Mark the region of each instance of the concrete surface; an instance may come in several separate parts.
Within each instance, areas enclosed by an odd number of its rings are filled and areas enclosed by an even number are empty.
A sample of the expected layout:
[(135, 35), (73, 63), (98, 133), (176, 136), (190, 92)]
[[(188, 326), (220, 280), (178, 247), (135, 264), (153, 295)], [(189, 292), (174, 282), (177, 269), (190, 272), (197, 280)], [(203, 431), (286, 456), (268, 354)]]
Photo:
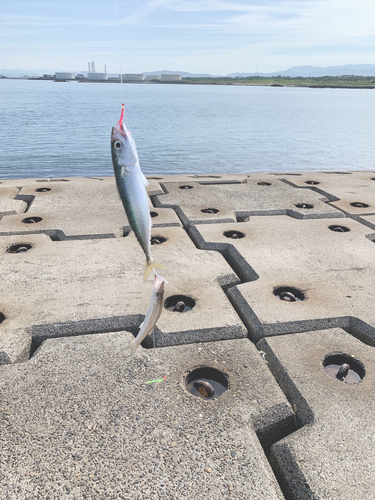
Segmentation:
[[(21, 360), (27, 353), (26, 349), (30, 344), (30, 333), (36, 343), (51, 336), (70, 335), (126, 329), (136, 332), (147, 310), (153, 287), (151, 280), (143, 284), (143, 271), (145, 258), (133, 233), (125, 238), (107, 238), (91, 240), (63, 241), (52, 242), (46, 235), (36, 235), (0, 237), (0, 248), (3, 258), (0, 274), (2, 285), (1, 313), (6, 316), (2, 326), (0, 349), (12, 360)], [(213, 251), (199, 251), (181, 227), (153, 228), (152, 235), (165, 237), (165, 242), (151, 247), (153, 257), (165, 266), (165, 270), (159, 272), (167, 279), (165, 298), (176, 295), (184, 295), (197, 302), (191, 311), (183, 313), (164, 311), (155, 330), (155, 341), (157, 345), (168, 345), (191, 342), (247, 337), (247, 332), (222, 289), (240, 282), (221, 255)], [(6, 253), (7, 249), (18, 244), (32, 245), (29, 251), (21, 253)], [(14, 344), (14, 336), (12, 332), (21, 330), (24, 341)], [(199, 282), (195, 277), (199, 269)]]
[[(116, 188), (114, 177), (97, 179), (73, 179), (62, 181), (40, 182), (23, 186), (17, 194), (18, 198), (28, 201), (27, 212), (2, 218), (0, 222), (0, 235), (14, 234), (45, 233), (57, 239), (65, 239), (70, 237), (75, 239), (86, 238), (120, 237), (131, 229)], [(162, 209), (155, 210), (150, 199), (150, 209), (154, 226), (178, 226), (180, 223), (176, 215), (172, 210)], [(163, 193), (156, 181), (151, 180), (148, 189), (149, 196)], [(15, 202), (25, 204), (24, 200)], [(22, 185), (21, 179), (17, 184)], [(30, 222), (31, 218), (36, 222)]]
[[(296, 189), (276, 179), (263, 176), (255, 175), (240, 184), (229, 184), (204, 185), (196, 182), (182, 183), (175, 183), (169, 182), (162, 185), (166, 194), (155, 197), (154, 202), (157, 207), (173, 208), (179, 216), (184, 225), (225, 222), (246, 220), (250, 215), (278, 215), (287, 214), (297, 218), (336, 217), (343, 216), (340, 211), (326, 204), (327, 198), (312, 191)], [(202, 212), (202, 210), (212, 210), (213, 213)]]
[[(282, 494), (256, 435), (279, 424), (279, 432), (284, 432), (294, 424), (293, 412), (255, 347), (247, 339), (231, 341), (147, 350), (140, 348), (133, 358), (123, 349), (133, 336), (128, 332), (48, 340), (29, 362), (0, 367), (2, 401), (8, 402), (2, 410), (0, 441), (1, 473), (0, 495), (2, 499), (17, 500), (21, 498), (98, 499), (211, 499), (226, 498), (264, 500), (283, 499)], [(225, 373), (229, 381), (229, 389), (216, 400), (205, 400), (188, 393), (185, 387), (185, 378), (194, 368), (207, 365)], [(165, 382), (148, 385), (144, 382), (167, 376)]]
[[(375, 369), (374, 348), (363, 344), (341, 329), (333, 329), (264, 339), (258, 343), (258, 348), (265, 352), (265, 358), (273, 374), (292, 405), (296, 405), (297, 417), (302, 428), (296, 432), (274, 444), (271, 454), (271, 461), (283, 485), (287, 485), (286, 492), (294, 499), (304, 499), (375, 498), (374, 485), (375, 444), (374, 414), (375, 408)], [(326, 357), (333, 353), (344, 353), (364, 364), (365, 376), (361, 382), (352, 385), (327, 376), (323, 369), (323, 363)]]
[[(253, 271), (255, 279), (229, 290), (232, 300), (249, 330), (254, 341), (258, 341), (262, 336), (288, 333), (320, 328), (327, 328), (333, 325), (356, 329), (360, 320), (365, 323), (355, 333), (368, 343), (375, 345), (375, 318), (373, 310), (374, 296), (373, 284), (375, 279), (374, 256), (374, 242), (368, 238), (369, 228), (351, 219), (320, 219), (298, 220), (286, 216), (272, 217), (252, 217), (248, 223), (232, 224), (200, 225), (192, 229), (191, 233), (202, 248), (222, 250), (225, 245), (235, 247), (240, 258), (237, 262), (240, 276), (248, 272), (249, 266)], [(280, 301), (273, 293), (277, 287), (295, 288), (304, 295), (304, 300), (293, 302)], [(224, 232), (239, 231), (245, 236), (238, 239), (225, 238)], [(346, 233), (333, 231), (337, 227), (346, 229)]]
[[(112, 498), (139, 499), (306, 499), (375, 498), (371, 486), (375, 481), (373, 424), (375, 320), (374, 304), (375, 250), (374, 172), (352, 172), (346, 173), (295, 173), (183, 176), (151, 176), (149, 190), (150, 211), (157, 212), (152, 233), (160, 242), (151, 247), (154, 258), (166, 266), (160, 273), (167, 280), (163, 310), (152, 338), (148, 337), (132, 358), (125, 348), (143, 320), (151, 296), (152, 280), (142, 283), (145, 258), (128, 224), (112, 178), (18, 179), (0, 181), (0, 247), (1, 259), (0, 330), (0, 500)], [(211, 402), (185, 392), (185, 378), (190, 369), (209, 365), (229, 376), (229, 390)], [(327, 353), (346, 353), (363, 363), (366, 377), (355, 387), (327, 377), (321, 365)], [(183, 313), (168, 311), (166, 302), (173, 296), (195, 307)], [(40, 216), (44, 220), (25, 226), (21, 219)], [(279, 300), (274, 292), (290, 300), (290, 290), (303, 301)], [(145, 381), (166, 376), (166, 381), (149, 386)], [(366, 202), (371, 207), (347, 207), (353, 201)], [(202, 208), (218, 208), (217, 214), (201, 213)], [(193, 189), (178, 189), (189, 184)]]

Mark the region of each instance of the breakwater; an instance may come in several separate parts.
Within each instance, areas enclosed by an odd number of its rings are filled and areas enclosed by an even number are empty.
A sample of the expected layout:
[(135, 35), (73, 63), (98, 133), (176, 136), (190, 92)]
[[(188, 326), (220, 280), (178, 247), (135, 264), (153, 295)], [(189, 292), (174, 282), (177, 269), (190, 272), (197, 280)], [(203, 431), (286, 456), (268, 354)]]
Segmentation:
[[(144, 257), (126, 219), (113, 177), (3, 180), (0, 186), (0, 239), (2, 291), (0, 305), (1, 463), (0, 496), (9, 499), (38, 498), (216, 498), (371, 498), (375, 457), (373, 438), (375, 315), (374, 310), (375, 172), (350, 172), (158, 176), (148, 178), (154, 258), (165, 266), (165, 306), (153, 334), (131, 358), (124, 348), (136, 333), (147, 309), (153, 282), (142, 283)], [(223, 393), (212, 400), (188, 390), (195, 376), (221, 386)]]

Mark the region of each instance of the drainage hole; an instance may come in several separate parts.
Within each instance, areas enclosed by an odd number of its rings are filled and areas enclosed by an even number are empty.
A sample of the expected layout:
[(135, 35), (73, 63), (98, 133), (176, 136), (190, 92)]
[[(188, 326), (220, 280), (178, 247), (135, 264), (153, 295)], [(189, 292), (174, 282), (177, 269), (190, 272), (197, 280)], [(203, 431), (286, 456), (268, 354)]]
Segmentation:
[(305, 181), (306, 184), (312, 185), (316, 185), (320, 184), (320, 182), (311, 180), (312, 181)]
[(157, 235), (152, 237), (151, 238), (151, 245), (156, 245), (161, 244), (167, 241), (167, 239), (162, 236)]
[(284, 286), (280, 286), (282, 287), (276, 287), (273, 292), (274, 295), (281, 300), (289, 302), (302, 301), (306, 299), (305, 294), (300, 290), (296, 288), (292, 287)]
[(156, 213), (158, 212), (152, 211), (150, 213), (151, 218), (154, 218), (158, 216), (160, 214)]
[(39, 188), (34, 191), (38, 192), (46, 192), (51, 191), (51, 188), (43, 187), (41, 188)]
[(356, 208), (367, 208), (371, 206), (367, 204), (362, 202), (354, 202), (350, 204), (352, 206)]
[(257, 185), (264, 186), (269, 186), (273, 185), (269, 182), (261, 181), (263, 182), (258, 182)]
[(6, 316), (2, 313), (0, 311), (0, 323), (2, 323), (6, 318)]
[(215, 208), (205, 208), (207, 209), (202, 209), (201, 211), (202, 213), (215, 214), (219, 212), (219, 210)]
[(26, 244), (23, 243), (19, 244), (15, 244), (9, 247), (6, 251), (8, 253), (21, 253), (26, 252), (33, 247), (32, 246), (31, 244)]
[(229, 231), (227, 231), (223, 232), (223, 235), (228, 238), (235, 239), (240, 239), (244, 237), (245, 235), (245, 234), (239, 231), (231, 230)]
[(357, 384), (365, 377), (365, 369), (363, 364), (349, 355), (345, 354), (336, 354), (327, 356), (324, 361), (323, 364), (324, 371), (330, 378), (338, 380), (348, 384)]
[(311, 204), (303, 203), (299, 203), (294, 205), (298, 208), (308, 209), (312, 209), (314, 206)]
[(189, 185), (183, 185), (178, 187), (180, 188), (178, 189), (186, 190), (193, 189), (193, 186)]
[(329, 226), (329, 228), (331, 231), (340, 232), (349, 232), (350, 230), (349, 228), (345, 226), (336, 225), (333, 225)]
[(41, 217), (29, 217), (22, 220), (22, 223), (29, 224), (37, 223), (43, 220)]
[(229, 384), (227, 375), (217, 369), (209, 367), (201, 367), (192, 371), (186, 378), (186, 387), (187, 391), (196, 396), (205, 399), (216, 399), (227, 390)]
[(167, 298), (164, 302), (164, 307), (168, 310), (173, 312), (177, 312), (184, 313), (190, 311), (195, 305), (195, 300), (190, 297), (183, 295), (175, 295)]

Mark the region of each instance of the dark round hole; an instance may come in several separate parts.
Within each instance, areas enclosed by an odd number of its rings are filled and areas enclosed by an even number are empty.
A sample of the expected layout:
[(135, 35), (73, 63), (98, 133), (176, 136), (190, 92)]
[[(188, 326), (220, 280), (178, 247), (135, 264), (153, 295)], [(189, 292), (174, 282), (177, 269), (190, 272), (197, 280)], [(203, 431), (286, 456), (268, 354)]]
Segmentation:
[(186, 190), (193, 189), (193, 186), (189, 185), (183, 185), (178, 187), (180, 188), (178, 189)]
[(156, 213), (158, 212), (152, 211), (150, 213), (151, 218), (154, 218), (158, 216), (160, 214)]
[(29, 224), (37, 223), (43, 220), (41, 217), (29, 217), (22, 220), (22, 223)]
[(321, 183), (317, 181), (309, 180), (311, 181), (305, 181), (306, 184), (313, 185), (317, 185)]
[(371, 178), (370, 179), (370, 180), (374, 180), (375, 182), (375, 177)]
[(329, 228), (331, 231), (338, 232), (349, 232), (350, 230), (349, 228), (345, 226), (336, 225), (333, 225), (329, 226)]
[(201, 211), (202, 213), (215, 214), (219, 212), (219, 210), (215, 208), (205, 208), (207, 209), (202, 209)]
[(151, 245), (156, 245), (161, 244), (167, 241), (167, 239), (166, 238), (162, 236), (156, 235), (151, 237)]
[(281, 287), (276, 287), (273, 291), (274, 295), (281, 300), (288, 302), (302, 301), (306, 299), (305, 294), (300, 290), (296, 288), (287, 286), (279, 286)]
[(326, 357), (323, 363), (324, 372), (333, 379), (341, 381), (348, 384), (357, 384), (365, 377), (365, 369), (363, 364), (352, 356), (342, 353), (338, 354), (333, 354)]
[(245, 234), (239, 231), (231, 230), (229, 231), (227, 231), (223, 232), (223, 235), (228, 238), (235, 239), (240, 239), (244, 237), (245, 235)]
[(23, 243), (19, 244), (15, 244), (9, 247), (6, 251), (8, 253), (21, 253), (26, 252), (33, 247), (32, 246), (31, 244), (26, 244)]
[(271, 186), (271, 183), (269, 182), (261, 181), (263, 182), (258, 182), (257, 185), (264, 186)]
[(308, 209), (312, 209), (313, 207), (313, 205), (312, 204), (304, 203), (299, 203), (294, 205), (298, 208)]
[(174, 312), (178, 312), (182, 313), (190, 311), (195, 305), (195, 300), (190, 297), (183, 295), (175, 295), (169, 297), (165, 299), (164, 303), (164, 307), (168, 310)]
[(0, 323), (2, 323), (6, 318), (6, 316), (2, 313), (0, 311)]
[(213, 399), (217, 398), (227, 390), (229, 386), (228, 376), (222, 372), (214, 368), (208, 367), (201, 367), (192, 371), (186, 378), (186, 388), (191, 394), (204, 399)]
[(46, 192), (51, 191), (51, 188), (43, 187), (41, 188), (39, 188), (34, 191), (38, 192)]
[(356, 208), (366, 208), (371, 206), (363, 202), (354, 202), (350, 204), (352, 206)]

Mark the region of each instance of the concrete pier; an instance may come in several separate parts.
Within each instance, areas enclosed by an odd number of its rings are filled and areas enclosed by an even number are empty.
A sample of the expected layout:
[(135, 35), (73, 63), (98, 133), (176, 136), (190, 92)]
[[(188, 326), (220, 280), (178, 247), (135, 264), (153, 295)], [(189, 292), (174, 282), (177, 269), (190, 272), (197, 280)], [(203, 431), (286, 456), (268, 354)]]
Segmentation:
[[(144, 255), (127, 221), (113, 177), (4, 180), (0, 182), (0, 251), (1, 255), (0, 344), (0, 498), (5, 500), (42, 499), (266, 499), (375, 499), (375, 438), (373, 418), (375, 407), (375, 171), (260, 174), (150, 176), (148, 189), (152, 227), (152, 256), (165, 266), (165, 306), (152, 336), (147, 338), (132, 357), (126, 348), (143, 321), (152, 293), (152, 278), (143, 284)], [(215, 388), (215, 397), (207, 398), (196, 390), (193, 380), (208, 380)], [(183, 302), (182, 310), (172, 310), (177, 302)]]

